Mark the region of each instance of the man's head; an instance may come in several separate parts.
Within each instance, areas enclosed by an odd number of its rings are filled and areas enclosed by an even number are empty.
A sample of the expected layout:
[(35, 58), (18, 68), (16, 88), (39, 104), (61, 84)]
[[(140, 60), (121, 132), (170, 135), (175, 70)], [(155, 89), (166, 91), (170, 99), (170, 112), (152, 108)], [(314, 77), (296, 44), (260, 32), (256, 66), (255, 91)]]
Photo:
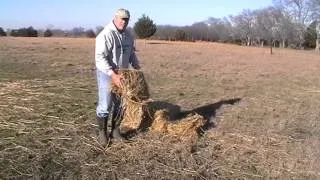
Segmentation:
[(124, 9), (118, 9), (115, 14), (114, 20), (113, 21), (115, 25), (119, 31), (124, 31), (126, 28), (129, 22), (130, 16), (130, 14), (128, 10)]

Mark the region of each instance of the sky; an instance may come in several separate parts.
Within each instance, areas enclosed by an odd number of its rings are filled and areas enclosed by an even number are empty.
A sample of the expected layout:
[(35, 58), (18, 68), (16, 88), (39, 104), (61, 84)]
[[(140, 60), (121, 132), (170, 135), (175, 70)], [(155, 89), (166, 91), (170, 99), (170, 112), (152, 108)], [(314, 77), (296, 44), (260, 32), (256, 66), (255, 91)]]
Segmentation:
[(98, 26), (104, 26), (112, 20), (115, 12), (118, 8), (124, 8), (129, 10), (131, 15), (129, 26), (133, 27), (134, 23), (144, 14), (148, 16), (156, 25), (169, 25), (182, 26), (191, 25), (196, 22), (207, 20), (209, 17), (222, 18), (231, 15), (237, 15), (245, 9), (254, 10), (272, 5), (272, 0), (198, 0), (194, 1), (170, 0), (137, 0), (133, 1), (127, 0), (115, 0), (111, 1), (107, 0), (1, 0), (0, 9), (0, 26), (4, 29), (12, 29), (32, 26), (37, 29), (55, 28), (64, 29), (71, 29), (75, 27), (82, 27), (86, 29), (94, 29)]

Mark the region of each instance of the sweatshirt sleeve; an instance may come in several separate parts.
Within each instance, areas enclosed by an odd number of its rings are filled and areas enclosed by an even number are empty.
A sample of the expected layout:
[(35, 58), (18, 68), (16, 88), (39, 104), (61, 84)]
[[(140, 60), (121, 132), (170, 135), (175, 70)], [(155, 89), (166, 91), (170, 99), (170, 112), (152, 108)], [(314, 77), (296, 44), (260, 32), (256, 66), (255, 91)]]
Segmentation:
[(141, 68), (140, 65), (139, 61), (135, 53), (134, 40), (132, 40), (132, 50), (131, 52), (129, 61), (134, 69), (139, 69)]
[(113, 67), (112, 62), (112, 55), (113, 57), (112, 50), (113, 47), (112, 38), (109, 37), (105, 34), (101, 33), (97, 36), (96, 40), (95, 49), (95, 58), (96, 68), (103, 72), (108, 74), (109, 76), (110, 74), (111, 76)]

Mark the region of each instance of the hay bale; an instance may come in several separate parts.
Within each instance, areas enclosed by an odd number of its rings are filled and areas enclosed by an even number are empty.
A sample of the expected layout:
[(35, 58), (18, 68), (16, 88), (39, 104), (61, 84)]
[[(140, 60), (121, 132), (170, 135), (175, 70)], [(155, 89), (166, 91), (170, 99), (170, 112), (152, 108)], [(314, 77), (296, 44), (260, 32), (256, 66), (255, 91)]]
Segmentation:
[[(121, 70), (120, 72), (124, 78), (122, 80), (122, 85), (121, 89), (113, 85), (111, 90), (121, 97), (122, 101), (123, 113), (123, 119), (120, 128), (127, 131), (132, 130), (138, 129), (146, 114), (150, 115), (151, 109), (148, 105), (149, 94), (148, 87), (143, 74), (142, 71), (134, 70)], [(203, 117), (198, 114), (191, 115), (183, 119), (176, 123), (169, 123), (169, 114), (168, 110), (162, 109), (155, 112), (153, 116), (154, 119), (150, 128), (150, 132), (161, 133), (168, 134), (166, 135), (177, 137), (182, 140), (190, 139), (194, 139), (198, 137), (198, 132), (199, 128), (203, 126), (205, 121)]]
[(121, 89), (115, 86), (112, 86), (112, 91), (119, 95), (123, 98), (127, 98), (137, 102), (143, 102), (141, 101), (146, 100), (150, 98), (148, 86), (144, 77), (144, 75), (142, 71), (136, 70), (120, 70), (119, 72), (123, 77), (121, 81), (122, 85)]
[(167, 129), (169, 116), (168, 115), (168, 111), (164, 110), (159, 110), (155, 112), (154, 116), (154, 120), (150, 129), (151, 131), (161, 133), (167, 133)]
[(143, 120), (147, 110), (147, 103), (145, 102), (136, 102), (125, 98), (123, 104), (125, 108), (125, 112), (123, 116), (123, 119), (121, 125), (121, 129), (126, 130), (133, 130), (138, 129), (138, 128)]
[(150, 132), (155, 133), (163, 133), (173, 137), (176, 137), (182, 140), (189, 140), (198, 138), (199, 135), (198, 130), (204, 125), (205, 121), (204, 117), (198, 114), (191, 115), (183, 119), (182, 119), (175, 123), (170, 123), (169, 120), (168, 111), (166, 110), (159, 110), (155, 112), (153, 124), (150, 129)]
[(204, 125), (205, 121), (204, 117), (198, 114), (193, 114), (195, 115), (192, 115), (180, 120), (178, 123), (173, 123), (168, 125), (167, 130), (169, 135), (175, 136), (183, 140), (192, 139), (198, 138), (199, 135), (198, 130)]
[(122, 87), (120, 88), (116, 86), (112, 85), (112, 91), (120, 97), (121, 99), (123, 109), (123, 119), (120, 127), (122, 131), (137, 130), (140, 125), (143, 119), (144, 119), (144, 115), (148, 113), (147, 102), (149, 98), (149, 93), (148, 86), (145, 79), (142, 71), (136, 70), (120, 70), (119, 73), (124, 77), (121, 79)]

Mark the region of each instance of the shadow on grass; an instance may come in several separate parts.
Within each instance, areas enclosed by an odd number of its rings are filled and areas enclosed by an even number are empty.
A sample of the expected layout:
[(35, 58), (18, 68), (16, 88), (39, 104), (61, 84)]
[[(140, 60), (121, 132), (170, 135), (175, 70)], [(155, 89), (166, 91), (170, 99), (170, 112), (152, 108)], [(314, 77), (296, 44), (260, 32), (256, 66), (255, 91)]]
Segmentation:
[(177, 119), (181, 119), (186, 117), (190, 114), (192, 114), (196, 113), (204, 117), (205, 121), (205, 123), (203, 127), (202, 128), (203, 130), (207, 130), (215, 127), (215, 123), (213, 122), (213, 118), (216, 117), (216, 111), (222, 107), (224, 105), (233, 105), (241, 100), (240, 98), (233, 98), (235, 99), (224, 100), (211, 104), (206, 105), (192, 109), (193, 110), (184, 111), (178, 114), (179, 115), (175, 118)]
[(152, 110), (151, 114), (148, 116), (152, 116), (149, 118), (147, 118), (142, 121), (140, 126), (139, 129), (141, 131), (147, 131), (149, 127), (151, 127), (154, 118), (153, 117), (154, 113), (158, 110), (162, 110), (164, 109), (168, 111), (169, 119), (171, 121), (178, 121), (186, 117), (191, 114), (191, 115), (196, 113), (204, 117), (205, 121), (205, 125), (201, 128), (204, 130), (208, 130), (215, 127), (215, 123), (213, 119), (216, 115), (216, 111), (222, 107), (224, 105), (233, 105), (238, 102), (241, 101), (241, 98), (233, 98), (235, 99), (224, 100), (211, 104), (210, 104), (195, 108), (191, 110), (185, 111), (181, 111), (181, 107), (167, 102), (159, 101), (151, 102), (148, 105)]
[(169, 42), (146, 42), (146, 44), (157, 45), (165, 44), (166, 45), (173, 45)]

